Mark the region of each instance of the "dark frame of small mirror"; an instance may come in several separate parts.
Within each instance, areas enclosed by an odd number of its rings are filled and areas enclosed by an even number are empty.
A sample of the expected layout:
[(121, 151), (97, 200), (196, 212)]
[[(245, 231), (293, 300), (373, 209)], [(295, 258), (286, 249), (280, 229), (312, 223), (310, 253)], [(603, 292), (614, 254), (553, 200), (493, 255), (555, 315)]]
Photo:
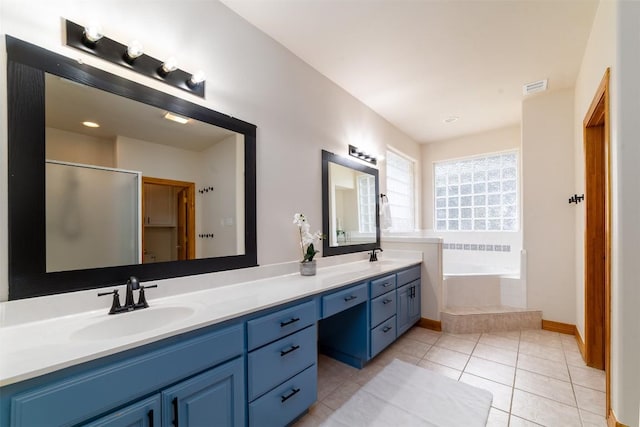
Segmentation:
[[(322, 256), (332, 256), (372, 250), (380, 247), (380, 229), (379, 206), (379, 177), (378, 170), (349, 159), (339, 156), (327, 151), (322, 150), (322, 210), (323, 222), (322, 231), (324, 236), (326, 236), (323, 240)], [(376, 201), (375, 205), (376, 221), (376, 241), (372, 243), (367, 243), (337, 246), (330, 246), (328, 237), (330, 230), (329, 182), (329, 163), (333, 163), (375, 176), (375, 187)]]
[[(257, 266), (256, 185), (256, 126), (254, 125), (84, 64), (7, 35), (6, 39), (7, 59), (8, 153), (8, 216), (9, 300), (56, 294), (122, 284), (132, 275), (137, 276), (141, 282)], [(151, 105), (204, 122), (243, 134), (245, 145), (245, 254), (222, 257), (55, 272), (46, 273), (45, 176), (45, 72)]]

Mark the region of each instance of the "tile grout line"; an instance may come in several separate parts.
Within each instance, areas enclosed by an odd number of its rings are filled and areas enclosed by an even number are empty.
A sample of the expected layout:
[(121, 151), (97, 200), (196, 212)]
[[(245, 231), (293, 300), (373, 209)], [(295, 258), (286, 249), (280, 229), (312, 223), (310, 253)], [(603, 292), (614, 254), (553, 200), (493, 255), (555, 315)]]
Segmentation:
[(513, 400), (515, 392), (515, 385), (518, 366), (518, 362), (520, 353), (520, 345), (522, 337), (522, 330), (520, 330), (520, 332), (518, 340), (518, 349), (516, 353), (516, 360), (515, 365), (513, 382), (511, 390), (511, 397), (509, 407), (509, 413), (508, 426), (512, 425), (511, 424), (511, 420), (513, 413), (512, 414), (513, 406)]
[(577, 396), (575, 390), (574, 384), (571, 372), (564, 349), (564, 344), (562, 343), (561, 342), (562, 346), (564, 359), (566, 368), (569, 376), (571, 387), (575, 402), (576, 402), (576, 407), (578, 414), (578, 418), (580, 422), (580, 423), (583, 427), (585, 425), (580, 408), (578, 402)]

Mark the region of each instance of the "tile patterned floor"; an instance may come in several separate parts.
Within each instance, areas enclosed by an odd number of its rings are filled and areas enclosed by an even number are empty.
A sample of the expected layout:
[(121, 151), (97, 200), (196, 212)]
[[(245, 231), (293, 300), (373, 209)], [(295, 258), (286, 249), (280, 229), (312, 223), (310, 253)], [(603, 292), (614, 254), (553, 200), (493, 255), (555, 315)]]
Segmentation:
[(306, 415), (296, 423), (296, 427), (318, 426), (346, 401), (364, 384), (392, 360), (396, 358), (433, 370), (460, 381), (492, 391), (494, 398), (487, 426), (495, 427), (518, 426), (599, 426), (606, 427), (605, 412), (605, 376), (603, 371), (590, 368), (584, 364), (573, 336), (541, 330), (529, 330), (474, 334), (447, 334), (414, 327), (360, 371), (325, 356), (319, 355), (318, 372), (318, 400)]

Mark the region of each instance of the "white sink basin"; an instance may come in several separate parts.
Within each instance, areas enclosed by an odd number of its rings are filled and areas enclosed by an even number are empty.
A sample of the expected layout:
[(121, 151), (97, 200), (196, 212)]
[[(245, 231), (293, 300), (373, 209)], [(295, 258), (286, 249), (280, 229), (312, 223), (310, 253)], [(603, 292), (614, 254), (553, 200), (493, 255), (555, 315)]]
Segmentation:
[(186, 306), (159, 306), (113, 315), (105, 315), (104, 319), (86, 326), (72, 333), (71, 338), (73, 340), (89, 341), (111, 339), (142, 333), (163, 327), (169, 324), (186, 319), (194, 315), (196, 311), (194, 308)]

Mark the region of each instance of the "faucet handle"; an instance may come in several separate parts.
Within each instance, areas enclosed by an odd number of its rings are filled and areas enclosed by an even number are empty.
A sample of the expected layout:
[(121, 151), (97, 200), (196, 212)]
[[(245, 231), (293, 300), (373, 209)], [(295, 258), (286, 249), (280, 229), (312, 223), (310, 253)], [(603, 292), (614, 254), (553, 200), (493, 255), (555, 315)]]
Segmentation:
[(99, 297), (113, 294), (113, 298), (112, 305), (108, 314), (116, 314), (123, 310), (122, 309), (120, 302), (118, 291), (119, 290), (115, 289), (112, 291), (99, 293), (97, 294)]
[(156, 288), (158, 287), (157, 283), (156, 285), (150, 285), (146, 286), (140, 285), (139, 290), (140, 288), (139, 295), (139, 296), (137, 304), (135, 304), (135, 308), (145, 308), (149, 307), (148, 303), (147, 303), (144, 290), (150, 288)]

